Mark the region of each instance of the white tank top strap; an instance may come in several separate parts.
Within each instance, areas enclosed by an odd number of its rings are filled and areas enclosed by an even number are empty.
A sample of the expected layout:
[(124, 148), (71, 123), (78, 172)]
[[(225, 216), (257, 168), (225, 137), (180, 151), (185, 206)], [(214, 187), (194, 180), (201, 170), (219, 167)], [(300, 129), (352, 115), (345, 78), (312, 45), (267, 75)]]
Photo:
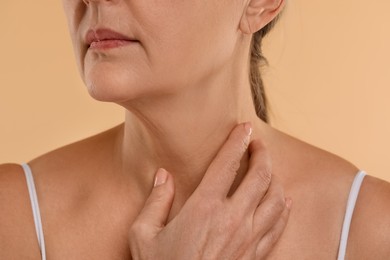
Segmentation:
[(42, 260), (46, 260), (45, 244), (42, 225), (41, 218), (38, 201), (33, 177), (30, 167), (27, 163), (23, 163), (22, 166), (26, 177), (29, 194), (32, 207), (34, 222), (41, 253), (42, 259)]
[(352, 218), (355, 206), (358, 196), (362, 182), (366, 174), (364, 171), (359, 171), (356, 175), (353, 182), (349, 195), (345, 213), (344, 219), (341, 236), (338, 255), (338, 260), (344, 260), (346, 252), (347, 246), (348, 237)]

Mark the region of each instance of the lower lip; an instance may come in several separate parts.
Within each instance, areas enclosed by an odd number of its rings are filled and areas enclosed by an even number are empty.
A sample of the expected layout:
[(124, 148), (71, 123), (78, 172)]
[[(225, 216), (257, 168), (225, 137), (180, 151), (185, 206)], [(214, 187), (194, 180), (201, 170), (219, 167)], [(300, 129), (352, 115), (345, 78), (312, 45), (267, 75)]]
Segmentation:
[(138, 42), (139, 41), (121, 40), (101, 40), (103, 41), (92, 42), (89, 48), (89, 49), (94, 50), (104, 50), (116, 48), (123, 46), (129, 45), (130, 44), (134, 44)]

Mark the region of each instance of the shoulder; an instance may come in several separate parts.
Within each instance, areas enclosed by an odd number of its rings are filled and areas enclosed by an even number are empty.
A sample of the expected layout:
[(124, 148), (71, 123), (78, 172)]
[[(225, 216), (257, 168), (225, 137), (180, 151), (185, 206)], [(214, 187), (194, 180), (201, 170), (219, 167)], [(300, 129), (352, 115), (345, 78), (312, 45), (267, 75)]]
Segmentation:
[(37, 241), (34, 226), (32, 211), (26, 180), (22, 167), (17, 164), (1, 164), (0, 167), (0, 259), (33, 259), (32, 256), (39, 256), (39, 250), (37, 246)]
[(53, 165), (62, 166), (57, 168), (63, 168), (71, 165), (77, 162), (83, 161), (83, 163), (87, 162), (91, 159), (96, 159), (100, 157), (106, 156), (105, 152), (108, 150), (113, 149), (115, 142), (119, 135), (118, 134), (122, 129), (122, 125), (120, 125), (103, 132), (102, 132), (81, 140), (74, 142), (56, 149), (52, 151), (46, 153), (40, 156), (29, 162), (30, 165), (42, 166), (47, 165)]
[(387, 259), (390, 255), (390, 183), (372, 176), (367, 175), (364, 179), (359, 194), (351, 224), (350, 234), (348, 243), (351, 243), (348, 247), (347, 254), (349, 249), (351, 254), (351, 259), (359, 258), (364, 259)]
[[(289, 234), (290, 241), (294, 241), (294, 247), (298, 248), (296, 254), (301, 256), (296, 258), (314, 258), (313, 251), (307, 250), (307, 256), (303, 257), (299, 251), (303, 248), (321, 248), (321, 253), (324, 259), (329, 258), (330, 255), (336, 254), (339, 246), (342, 227), (344, 217), (349, 193), (354, 179), (360, 169), (352, 163), (337, 155), (307, 143), (303, 141), (283, 133), (276, 133), (275, 141), (273, 142), (279, 151), (274, 153), (278, 165), (283, 165), (279, 171), (281, 176), (285, 179), (283, 184), (287, 195), (293, 198), (293, 207), (289, 221), (290, 225), (286, 230)], [(348, 245), (347, 253), (350, 252), (350, 247), (355, 243), (349, 240)], [(363, 182), (363, 189), (366, 184), (367, 179), (372, 178), (371, 176), (366, 176)], [(351, 231), (357, 227), (351, 226)], [(301, 232), (304, 226), (305, 232)], [(360, 259), (351, 257), (350, 259)], [(364, 259), (373, 259), (369, 257)]]
[(309, 187), (315, 186), (321, 189), (328, 189), (329, 187), (340, 188), (336, 191), (343, 191), (348, 189), (359, 169), (356, 165), (333, 153), (320, 148), (282, 132), (275, 130), (274, 145), (279, 150), (275, 152), (278, 164), (281, 165), (281, 169), (289, 172), (289, 174), (294, 180), (298, 180)]
[[(18, 164), (9, 163), (7, 164), (0, 164), (0, 195), (1, 205), (11, 204), (17, 200), (22, 196), (28, 193), (23, 194), (26, 190), (26, 181), (22, 167)], [(0, 218), (1, 218), (3, 214), (0, 214)]]
[[(25, 178), (23, 169), (21, 165), (12, 163), (8, 163), (6, 164), (0, 164), (0, 195), (1, 205), (6, 205), (11, 204), (17, 202), (16, 200), (20, 200), (21, 198), (26, 197), (23, 195), (28, 195), (27, 190), (26, 178)], [(0, 214), (0, 218), (1, 218), (3, 214)]]
[[(390, 183), (370, 175), (366, 175), (363, 180), (358, 196), (352, 218), (348, 239), (346, 255), (346, 259), (387, 259), (390, 254)], [(316, 201), (338, 213), (333, 216), (337, 221), (337, 226), (342, 226), (342, 221), (345, 214), (345, 210), (349, 193), (354, 179), (359, 170), (354, 164), (336, 155), (313, 146), (303, 143), (299, 144), (301, 150), (298, 154), (302, 157), (300, 161), (302, 164), (301, 172), (305, 172), (302, 179), (303, 183), (315, 190), (319, 197)], [(308, 189), (301, 186), (300, 189)], [(315, 200), (317, 195), (313, 195)], [(319, 215), (317, 219), (322, 219)], [(338, 216), (342, 216), (341, 220)]]
[(120, 131), (122, 131), (122, 125), (120, 125), (105, 131), (89, 137), (69, 144), (42, 155), (30, 161), (29, 164), (33, 172), (37, 182), (53, 180), (60, 184), (61, 181), (70, 182), (73, 180), (79, 180), (81, 172), (86, 177), (88, 172), (94, 171), (104, 166), (107, 161), (111, 160), (114, 155), (116, 142), (120, 135)]
[(63, 208), (72, 208), (74, 204), (84, 198), (97, 182), (96, 174), (101, 171), (110, 172), (110, 163), (113, 159), (116, 139), (121, 128), (118, 126), (106, 131), (59, 148), (49, 152), (30, 161), (29, 164), (33, 173), (37, 191), (41, 193), (42, 197), (40, 200), (49, 205), (61, 201)]
[[(0, 184), (3, 185), (6, 183), (14, 181), (21, 178), (18, 177), (24, 172), (21, 166), (21, 165), (13, 163), (8, 163), (4, 164), (0, 164)], [(1, 188), (0, 190), (1, 192)]]
[[(62, 213), (55, 210), (72, 209), (75, 203), (81, 201), (85, 197), (92, 179), (87, 173), (99, 170), (112, 153), (116, 136), (120, 128), (116, 127), (107, 131), (56, 149), (40, 156), (28, 162), (32, 171), (41, 212), (51, 213), (45, 215), (47, 221), (50, 214), (57, 216)], [(22, 166), (18, 164), (0, 164), (0, 259), (39, 259), (40, 254), (30, 198), (27, 185), (27, 181)], [(47, 205), (60, 205), (57, 207), (47, 207)]]

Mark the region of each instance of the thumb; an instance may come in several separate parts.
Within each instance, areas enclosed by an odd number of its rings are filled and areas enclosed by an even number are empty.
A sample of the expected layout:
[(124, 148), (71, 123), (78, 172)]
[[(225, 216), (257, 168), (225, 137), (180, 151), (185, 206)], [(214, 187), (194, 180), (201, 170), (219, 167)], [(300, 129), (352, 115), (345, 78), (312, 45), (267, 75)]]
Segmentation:
[(144, 207), (141, 212), (139, 216), (140, 220), (145, 224), (151, 228), (150, 231), (155, 235), (160, 232), (165, 225), (171, 208), (174, 196), (174, 185), (172, 176), (164, 169), (160, 168), (157, 172), (155, 177), (153, 190), (147, 200)]

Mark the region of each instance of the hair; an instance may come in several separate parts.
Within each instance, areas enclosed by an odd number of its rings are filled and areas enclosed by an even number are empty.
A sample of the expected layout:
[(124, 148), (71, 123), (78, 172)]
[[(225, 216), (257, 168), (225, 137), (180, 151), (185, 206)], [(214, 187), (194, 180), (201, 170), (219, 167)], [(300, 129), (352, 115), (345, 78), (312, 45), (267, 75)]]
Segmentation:
[(263, 56), (262, 49), (262, 40), (272, 29), (279, 19), (280, 14), (264, 27), (260, 30), (255, 33), (252, 37), (250, 51), (250, 81), (251, 87), (252, 97), (256, 112), (257, 116), (265, 122), (267, 123), (269, 122), (268, 107), (268, 103), (265, 92), (263, 81), (261, 77), (260, 68), (261, 67), (268, 64), (267, 59)]

